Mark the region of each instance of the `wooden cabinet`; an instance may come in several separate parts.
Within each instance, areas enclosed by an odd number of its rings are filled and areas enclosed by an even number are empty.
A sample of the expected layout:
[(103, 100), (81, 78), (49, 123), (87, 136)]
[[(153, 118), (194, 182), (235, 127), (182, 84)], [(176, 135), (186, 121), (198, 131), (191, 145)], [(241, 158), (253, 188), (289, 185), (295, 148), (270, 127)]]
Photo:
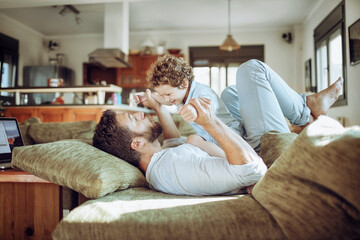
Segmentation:
[(5, 112), (5, 117), (13, 117), (17, 118), (18, 122), (22, 122), (26, 120), (31, 117), (36, 117), (40, 118), (41, 122), (65, 122), (82, 121), (86, 121), (90, 120), (99, 121), (102, 113), (105, 109), (105, 107), (98, 107), (93, 107), (76, 108), (58, 107), (15, 107), (7, 108)]
[(5, 111), (5, 117), (14, 117), (19, 121), (17, 122), (22, 122), (32, 117), (33, 117), (37, 116), (37, 112), (34, 109), (30, 108), (7, 108)]
[[(84, 84), (100, 84), (101, 81), (105, 81), (109, 84), (115, 84), (125, 89), (140, 88), (147, 88), (146, 77), (146, 73), (149, 68), (153, 62), (155, 62), (160, 55), (130, 55), (129, 58), (130, 68), (102, 68), (94, 64), (84, 63)], [(174, 56), (181, 57), (185, 56), (181, 54), (177, 54)]]
[(17, 118), (18, 122), (22, 122), (26, 120), (31, 117), (36, 117), (40, 118), (41, 122), (63, 122), (86, 121), (93, 120), (97, 122), (100, 120), (103, 111), (107, 109), (112, 109), (118, 112), (138, 112), (153, 113), (153, 111), (145, 108), (141, 108), (137, 107), (135, 108), (128, 105), (93, 105), (67, 106), (62, 105), (58, 106), (47, 106), (39, 107), (33, 106), (23, 107), (6, 107), (5, 112), (5, 117), (13, 117)]
[(40, 118), (41, 122), (65, 122), (70, 121), (73, 119), (69, 119), (69, 109), (65, 108), (55, 108), (57, 109), (51, 108), (36, 108), (38, 109), (34, 109), (34, 111), (36, 114), (36, 116)]
[(69, 114), (71, 119), (73, 119), (73, 121), (84, 121), (93, 120), (97, 122), (100, 120), (102, 113), (104, 109), (102, 108), (89, 108), (85, 109), (68, 109), (70, 110)]
[(0, 224), (0, 239), (52, 239), (51, 234), (62, 217), (62, 190), (60, 186), (49, 182), (20, 170), (10, 169), (8, 170), (0, 170), (0, 203), (1, 207), (0, 216), (2, 220), (2, 224)]

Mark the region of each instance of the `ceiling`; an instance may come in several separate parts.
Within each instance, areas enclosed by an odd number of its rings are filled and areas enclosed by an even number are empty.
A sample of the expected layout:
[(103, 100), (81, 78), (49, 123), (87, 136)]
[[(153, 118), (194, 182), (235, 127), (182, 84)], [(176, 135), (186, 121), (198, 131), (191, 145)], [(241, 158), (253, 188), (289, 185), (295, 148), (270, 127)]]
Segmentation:
[[(30, 0), (0, 0), (0, 13), (21, 23), (37, 31), (46, 36), (55, 36), (79, 34), (102, 34), (104, 30), (104, 2), (119, 2), (115, 0)], [(228, 0), (130, 0), (130, 33), (153, 31), (218, 31), (227, 32), (228, 10)], [(303, 22), (323, 0), (231, 0), (231, 32), (270, 29), (284, 29)], [(74, 14), (67, 12), (63, 17), (59, 13), (65, 4), (73, 4), (80, 12), (81, 24), (76, 23)]]

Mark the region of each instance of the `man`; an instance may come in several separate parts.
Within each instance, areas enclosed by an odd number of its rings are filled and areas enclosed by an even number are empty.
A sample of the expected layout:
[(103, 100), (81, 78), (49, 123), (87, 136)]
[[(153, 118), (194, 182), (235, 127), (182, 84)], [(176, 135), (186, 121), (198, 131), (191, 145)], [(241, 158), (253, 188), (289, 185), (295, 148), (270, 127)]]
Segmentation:
[[(213, 150), (218, 147), (214, 143), (201, 141), (203, 145), (198, 148), (196, 139), (190, 138), (185, 144), (178, 131), (172, 119), (170, 114), (164, 106), (151, 97), (151, 93), (148, 89), (145, 93), (146, 97), (142, 103), (155, 111), (159, 119), (159, 123), (155, 123), (151, 117), (139, 112), (133, 114), (123, 113), (117, 114), (110, 110), (105, 111), (96, 129), (93, 141), (95, 147), (121, 158), (137, 167), (144, 173), (151, 188), (167, 193), (182, 195), (212, 195), (237, 193), (243, 188), (254, 184), (263, 177), (267, 169), (262, 160), (248, 144), (221, 121), (213, 112), (210, 100), (205, 98), (190, 99), (189, 103), (196, 109), (197, 115), (195, 122), (203, 127), (218, 143), (222, 149), (218, 148), (219, 152)], [(163, 129), (164, 143), (163, 149), (157, 139)], [(226, 157), (222, 157), (222, 150)], [(209, 149), (213, 151), (205, 151)]]

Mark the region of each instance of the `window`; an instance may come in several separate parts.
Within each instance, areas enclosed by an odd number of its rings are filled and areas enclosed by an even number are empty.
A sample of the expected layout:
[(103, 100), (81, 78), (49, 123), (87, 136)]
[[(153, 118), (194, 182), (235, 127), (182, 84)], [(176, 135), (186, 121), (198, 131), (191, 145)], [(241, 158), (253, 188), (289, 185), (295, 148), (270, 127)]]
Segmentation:
[[(17, 86), (17, 82), (18, 60), (18, 48), (19, 44), (18, 40), (12, 38), (0, 33), (0, 88), (6, 88), (13, 87)], [(0, 92), (0, 100), (12, 102), (14, 101), (13, 94), (14, 93)]]
[(342, 90), (342, 94), (334, 105), (334, 106), (347, 105), (346, 92), (346, 61), (344, 24), (345, 12), (344, 0), (324, 19), (314, 31), (316, 75), (317, 84), (316, 91), (319, 92), (332, 84), (340, 77), (344, 77), (344, 86)]
[(256, 59), (264, 61), (264, 45), (257, 45), (253, 46), (243, 46), (238, 50), (231, 52), (220, 51), (218, 47), (190, 47), (190, 64), (193, 68), (195, 79), (199, 82), (209, 86), (220, 96), (221, 93), (227, 86), (236, 84), (236, 72), (239, 65), (251, 59)]

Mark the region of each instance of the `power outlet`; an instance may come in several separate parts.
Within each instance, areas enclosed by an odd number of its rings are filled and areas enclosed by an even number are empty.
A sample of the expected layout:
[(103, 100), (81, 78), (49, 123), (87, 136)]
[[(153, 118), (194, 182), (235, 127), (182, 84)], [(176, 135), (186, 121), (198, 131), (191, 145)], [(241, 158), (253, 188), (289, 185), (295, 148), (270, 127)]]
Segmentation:
[(340, 124), (343, 124), (341, 125), (345, 127), (346, 125), (346, 118), (344, 117), (338, 117), (336, 118), (339, 123), (340, 121)]

